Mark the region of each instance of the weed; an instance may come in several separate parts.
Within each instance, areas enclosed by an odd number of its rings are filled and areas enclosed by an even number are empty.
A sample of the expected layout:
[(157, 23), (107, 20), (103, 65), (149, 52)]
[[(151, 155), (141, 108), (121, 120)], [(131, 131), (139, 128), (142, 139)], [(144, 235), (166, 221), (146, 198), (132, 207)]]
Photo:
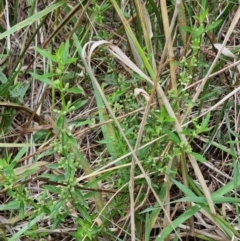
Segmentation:
[(239, 148), (238, 108), (238, 91), (239, 67), (236, 63), (239, 39), (239, 34), (236, 27), (240, 16), (235, 1), (148, 1), (99, 1), (94, 0), (79, 2), (73, 6), (71, 1), (49, 1), (48, 6), (36, 2), (18, 1), (0, 4), (1, 53), (0, 60), (1, 129), (0, 186), (0, 239), (7, 240), (113, 240), (236, 240), (240, 237), (238, 230), (239, 176), (238, 152)]

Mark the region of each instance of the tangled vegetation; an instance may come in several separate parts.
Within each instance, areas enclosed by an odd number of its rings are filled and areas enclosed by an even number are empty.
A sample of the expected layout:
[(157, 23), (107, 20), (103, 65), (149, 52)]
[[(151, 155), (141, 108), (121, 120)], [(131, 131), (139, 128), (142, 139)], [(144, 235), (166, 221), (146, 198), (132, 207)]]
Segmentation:
[(237, 1), (147, 0), (122, 1), (118, 0), (72, 0), (17, 1), (0, 1), (0, 102), (1, 110), (0, 127), (1, 133), (0, 154), (0, 240), (36, 240), (137, 241), (203, 240), (212, 241), (240, 240), (239, 199), (240, 174), (239, 159), (239, 94), (240, 64), (239, 57), (240, 35), (240, 9)]

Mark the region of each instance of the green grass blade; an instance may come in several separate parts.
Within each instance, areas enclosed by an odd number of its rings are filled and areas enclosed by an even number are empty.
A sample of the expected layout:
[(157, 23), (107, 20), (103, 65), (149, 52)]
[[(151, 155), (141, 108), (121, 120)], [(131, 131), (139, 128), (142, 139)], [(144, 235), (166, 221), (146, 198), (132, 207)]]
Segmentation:
[(181, 224), (188, 220), (191, 217), (201, 209), (201, 207), (197, 205), (186, 211), (173, 221), (172, 220), (172, 225), (169, 225), (164, 229), (163, 230), (159, 236), (161, 236), (155, 241), (164, 241), (165, 238), (173, 231), (173, 227), (176, 228)]
[(20, 30), (25, 27), (30, 25), (34, 22), (38, 20), (49, 13), (58, 8), (65, 3), (65, 1), (61, 1), (57, 3), (52, 5), (45, 9), (35, 14), (19, 23), (12, 27), (8, 30), (0, 34), (0, 40), (14, 33), (15, 32)]
[(27, 222), (27, 224), (15, 234), (9, 239), (7, 240), (10, 241), (15, 241), (17, 239), (30, 228), (39, 221), (45, 216), (45, 213), (43, 213), (39, 215), (33, 219), (29, 222)]
[[(203, 197), (190, 196), (186, 197), (170, 202), (170, 204), (180, 202), (193, 202), (199, 204), (207, 204), (207, 199), (204, 197)], [(240, 198), (230, 197), (212, 197), (213, 203), (215, 204), (232, 203), (240, 203)]]
[(240, 186), (240, 180), (239, 178), (235, 184), (235, 181), (231, 181), (229, 182), (224, 186), (220, 188), (212, 194), (212, 197), (220, 197), (230, 192), (236, 188)]

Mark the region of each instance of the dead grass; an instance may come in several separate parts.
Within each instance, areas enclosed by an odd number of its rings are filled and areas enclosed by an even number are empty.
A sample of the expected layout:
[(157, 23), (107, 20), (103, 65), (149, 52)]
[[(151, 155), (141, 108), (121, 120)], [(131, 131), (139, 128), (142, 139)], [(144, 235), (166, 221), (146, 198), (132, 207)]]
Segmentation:
[[(235, 60), (223, 57), (217, 61), (218, 53), (213, 47), (207, 37), (202, 39), (200, 51), (196, 56), (209, 66), (189, 67), (189, 75), (192, 74), (191, 82), (180, 89), (179, 78), (185, 67), (176, 67), (174, 57), (179, 47), (178, 61), (191, 58), (191, 34), (179, 41), (178, 36), (179, 27), (176, 23), (171, 30), (168, 22), (163, 22), (165, 31), (155, 29), (154, 38), (150, 39), (153, 47), (153, 56), (149, 56), (151, 47), (147, 45), (147, 33), (142, 30), (139, 16), (143, 7), (139, 6), (139, 12), (132, 14), (133, 2), (128, 2), (127, 10), (122, 17), (115, 12), (113, 1), (103, 9), (104, 1), (100, 1), (98, 11), (93, 1), (87, 1), (82, 5), (69, 0), (67, 3), (49, 13), (30, 25), (0, 40), (1, 70), (8, 80), (0, 86), (1, 102), (1, 163), (2, 167), (0, 178), (0, 236), (5, 240), (118, 240), (160, 240), (159, 236), (167, 227), (171, 230), (164, 240), (239, 240), (238, 203), (216, 200), (227, 197), (238, 198), (239, 174), (238, 154), (239, 150), (239, 103), (238, 92), (239, 74), (234, 65)], [(30, 72), (41, 74), (56, 71), (57, 64), (37, 54), (34, 47), (39, 47), (54, 53), (66, 39), (72, 40), (69, 56), (77, 56), (78, 60), (66, 69), (72, 76), (67, 80), (71, 88), (78, 87), (84, 91), (80, 94), (66, 94), (66, 101), (87, 101), (81, 107), (67, 114), (65, 126), (75, 139), (79, 150), (87, 161), (91, 170), (87, 174), (79, 163), (74, 176), (75, 188), (81, 192), (88, 206), (87, 214), (76, 208), (81, 199), (65, 199), (60, 207), (62, 221), (57, 224), (49, 210), (62, 199), (57, 190), (45, 189), (45, 185), (61, 189), (69, 186), (66, 180), (61, 179), (65, 172), (64, 168), (48, 166), (59, 163), (62, 156), (52, 146), (55, 139), (61, 144), (58, 116), (52, 108), (61, 109), (61, 91), (53, 91), (43, 83), (32, 78)], [(0, 32), (8, 30), (7, 16), (12, 26), (45, 9), (52, 5), (53, 1), (36, 1), (36, 6), (31, 6), (25, 1), (8, 1), (8, 17), (4, 11), (5, 3), (0, 3)], [(238, 49), (239, 41), (239, 22), (228, 31), (238, 7), (232, 7), (216, 36), (213, 29), (209, 34), (211, 39), (219, 43), (224, 41), (229, 32), (229, 39), (226, 43), (230, 50)], [(96, 48), (91, 57), (86, 47), (86, 63), (76, 51), (76, 38), (83, 45), (93, 40), (105, 40), (115, 45), (107, 44), (102, 48)], [(198, 129), (192, 120), (198, 119), (198, 125), (204, 122), (207, 112), (212, 112), (207, 126), (209, 130), (195, 135), (182, 132)], [(205, 163), (197, 162), (194, 156), (186, 151), (188, 144), (197, 153), (207, 160)], [(134, 88), (144, 89), (148, 94), (148, 104), (143, 96), (133, 96)], [(21, 196), (25, 206), (23, 215), (17, 205), (9, 206)], [(37, 218), (36, 223), (16, 238), (11, 238)], [(94, 193), (98, 193), (105, 205), (100, 212), (97, 206), (102, 206), (94, 198)], [(15, 97), (9, 90), (12, 85), (16, 88), (18, 82), (21, 86)], [(134, 40), (130, 41), (132, 29), (141, 45), (139, 50)], [(161, 116), (170, 117), (175, 121), (158, 121)], [(10, 176), (14, 175), (11, 189), (6, 182)], [(86, 235), (74, 237), (72, 233), (85, 232)], [(150, 16), (156, 13), (148, 2)], [(180, 142), (186, 144), (177, 155)], [(22, 83), (30, 86), (24, 94)], [(168, 3), (169, 11), (174, 16), (172, 4)], [(12, 159), (5, 167), (2, 162), (8, 158)], [(122, 22), (128, 14), (132, 15), (127, 22)], [(144, 55), (149, 55), (144, 63), (140, 49)], [(96, 79), (102, 91), (93, 85)], [(154, 77), (158, 66), (160, 67), (154, 83)], [(56, 175), (56, 180), (50, 178), (46, 175)], [(161, 14), (154, 19), (156, 26)], [(117, 54), (122, 58), (117, 62), (115, 58)], [(136, 66), (131, 65), (127, 57), (134, 62)], [(13, 160), (17, 164), (9, 169)], [(178, 144), (174, 143), (175, 138), (181, 140)], [(208, 18), (204, 23), (209, 26), (210, 22)], [(116, 45), (123, 52), (117, 53)], [(218, 73), (225, 67), (230, 69)], [(92, 218), (90, 225), (86, 217)], [(128, 36), (124, 33), (129, 26)], [(188, 218), (183, 217), (190, 210)], [(167, 36), (172, 32), (173, 39)], [(199, 13), (197, 5), (194, 11)], [(216, 61), (216, 68), (211, 64)], [(186, 98), (182, 93), (189, 93)], [(97, 182), (98, 188), (93, 187)], [(223, 10), (226, 4), (221, 5)]]

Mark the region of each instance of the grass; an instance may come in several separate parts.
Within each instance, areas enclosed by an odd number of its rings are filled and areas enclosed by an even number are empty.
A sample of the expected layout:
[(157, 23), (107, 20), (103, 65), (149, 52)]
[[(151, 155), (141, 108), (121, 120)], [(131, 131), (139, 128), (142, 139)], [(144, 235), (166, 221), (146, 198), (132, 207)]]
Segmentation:
[(239, 240), (239, 160), (238, 96), (239, 88), (239, 9), (236, 1), (144, 1), (131, 1), (124, 3), (116, 0), (104, 1), (91, 0), (85, 1), (10, 1), (1, 3), (0, 33), (1, 53), (0, 57), (1, 131), (0, 152), (0, 240), (19, 240), (165, 240)]

